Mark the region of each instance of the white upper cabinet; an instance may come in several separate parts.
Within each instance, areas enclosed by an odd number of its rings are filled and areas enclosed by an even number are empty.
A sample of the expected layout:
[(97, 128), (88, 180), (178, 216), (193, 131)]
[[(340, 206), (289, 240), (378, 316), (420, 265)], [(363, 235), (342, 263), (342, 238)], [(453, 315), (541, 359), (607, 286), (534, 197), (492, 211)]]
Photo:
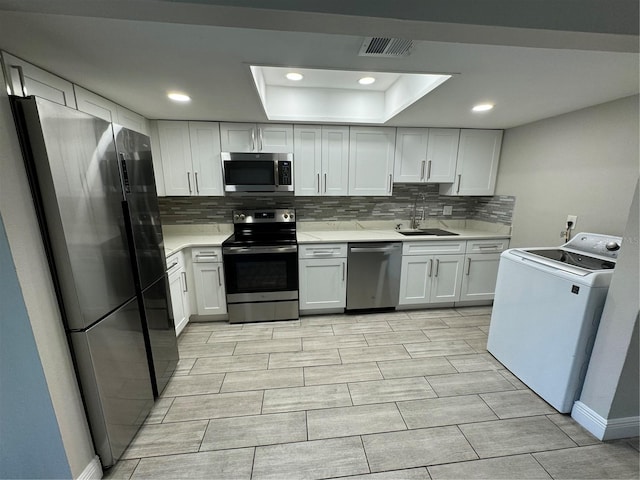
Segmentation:
[(295, 192), (296, 196), (339, 196), (348, 194), (349, 126), (316, 126), (294, 125), (294, 142), (295, 146), (294, 155)]
[(227, 152), (257, 152), (280, 153), (293, 153), (294, 149), (293, 136), (293, 125), (289, 124), (263, 124), (241, 123), (220, 123), (221, 145), (221, 150)]
[(111, 101), (77, 85), (73, 85), (77, 104), (77, 109), (89, 114), (120, 125), (131, 130), (148, 135), (150, 130), (146, 118)]
[(440, 193), (444, 195), (489, 196), (494, 194), (503, 132), (502, 130), (461, 130), (459, 144), (455, 183), (448, 185), (441, 185)]
[(72, 83), (26, 62), (5, 52), (2, 52), (2, 57), (12, 94), (18, 96), (34, 95), (71, 108), (76, 108), (76, 101)]
[(396, 129), (388, 127), (350, 127), (349, 152), (349, 187), (348, 194), (354, 196), (390, 196), (392, 192), (394, 162), (395, 140)]
[(163, 173), (165, 196), (218, 196), (223, 195), (220, 147), (219, 124), (214, 122), (158, 121), (158, 127), (161, 161)]
[(454, 181), (460, 129), (414, 128), (397, 128), (395, 163), (395, 183), (450, 183)]
[(110, 122), (116, 122), (117, 114), (116, 110), (118, 105), (100, 96), (77, 85), (73, 85), (74, 88), (77, 105), (78, 110), (103, 119)]
[(149, 135), (149, 126), (146, 118), (128, 109), (116, 104), (116, 118), (113, 122), (117, 123), (130, 130)]

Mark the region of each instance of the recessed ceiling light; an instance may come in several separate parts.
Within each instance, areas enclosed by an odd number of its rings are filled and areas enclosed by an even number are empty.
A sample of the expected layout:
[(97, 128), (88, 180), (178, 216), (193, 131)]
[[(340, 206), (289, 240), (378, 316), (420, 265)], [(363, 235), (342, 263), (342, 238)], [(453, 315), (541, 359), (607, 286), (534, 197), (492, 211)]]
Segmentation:
[(358, 80), (359, 84), (364, 85), (368, 85), (372, 84), (377, 80), (373, 77), (367, 76), (368, 77), (363, 77)]
[(475, 105), (472, 109), (472, 111), (477, 112), (484, 112), (492, 110), (495, 106), (493, 104), (485, 103), (486, 104), (481, 104)]
[(176, 92), (171, 92), (167, 95), (169, 99), (170, 99), (177, 102), (188, 102), (192, 99), (187, 95), (182, 93)]
[(295, 72), (291, 72), (286, 74), (286, 78), (292, 81), (299, 81), (303, 79), (303, 75), (299, 73)]

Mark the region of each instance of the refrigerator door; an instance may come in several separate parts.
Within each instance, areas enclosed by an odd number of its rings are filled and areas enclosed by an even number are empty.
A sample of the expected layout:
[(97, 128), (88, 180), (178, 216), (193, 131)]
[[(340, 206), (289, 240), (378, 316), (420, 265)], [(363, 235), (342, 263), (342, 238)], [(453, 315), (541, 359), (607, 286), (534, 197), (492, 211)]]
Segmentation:
[(175, 327), (169, 293), (168, 277), (164, 275), (142, 292), (142, 296), (146, 321), (148, 328), (148, 341), (150, 348), (153, 368), (155, 395), (159, 396), (167, 385), (176, 368), (179, 357)]
[(132, 239), (135, 252), (140, 288), (144, 290), (165, 274), (166, 264), (162, 232), (149, 137), (142, 134), (128, 130), (114, 124), (114, 129), (117, 150), (129, 212)]
[(137, 299), (135, 298), (84, 332), (71, 332), (70, 337), (74, 350), (78, 371), (96, 450), (104, 466), (109, 467), (117, 461), (131, 441), (152, 408), (154, 401)]
[(116, 309), (136, 294), (124, 218), (122, 189), (111, 124), (103, 120), (39, 98), (30, 97), (15, 99), (14, 104), (28, 171), (33, 185), (36, 181), (39, 188), (32, 188), (51, 263), (55, 273), (56, 285), (63, 300), (67, 328), (75, 331), (86, 328)]

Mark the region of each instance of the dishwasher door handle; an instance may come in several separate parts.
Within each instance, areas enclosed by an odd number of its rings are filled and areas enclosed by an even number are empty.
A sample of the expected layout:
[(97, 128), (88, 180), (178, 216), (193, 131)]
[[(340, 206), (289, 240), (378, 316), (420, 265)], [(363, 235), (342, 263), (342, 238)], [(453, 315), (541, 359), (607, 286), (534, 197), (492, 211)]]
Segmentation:
[(395, 246), (375, 247), (350, 247), (349, 252), (358, 253), (382, 253), (393, 252), (399, 249), (401, 247), (393, 245)]

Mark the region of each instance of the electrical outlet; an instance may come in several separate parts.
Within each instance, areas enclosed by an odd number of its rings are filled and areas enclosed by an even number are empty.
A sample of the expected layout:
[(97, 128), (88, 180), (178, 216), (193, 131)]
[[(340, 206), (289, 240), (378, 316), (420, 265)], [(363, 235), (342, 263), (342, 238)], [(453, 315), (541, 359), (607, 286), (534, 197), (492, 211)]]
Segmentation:
[(567, 224), (570, 222), (572, 222), (572, 228), (575, 228), (577, 221), (577, 216), (575, 215), (568, 215), (567, 218)]
[(443, 215), (452, 215), (452, 206), (444, 206), (443, 209)]

